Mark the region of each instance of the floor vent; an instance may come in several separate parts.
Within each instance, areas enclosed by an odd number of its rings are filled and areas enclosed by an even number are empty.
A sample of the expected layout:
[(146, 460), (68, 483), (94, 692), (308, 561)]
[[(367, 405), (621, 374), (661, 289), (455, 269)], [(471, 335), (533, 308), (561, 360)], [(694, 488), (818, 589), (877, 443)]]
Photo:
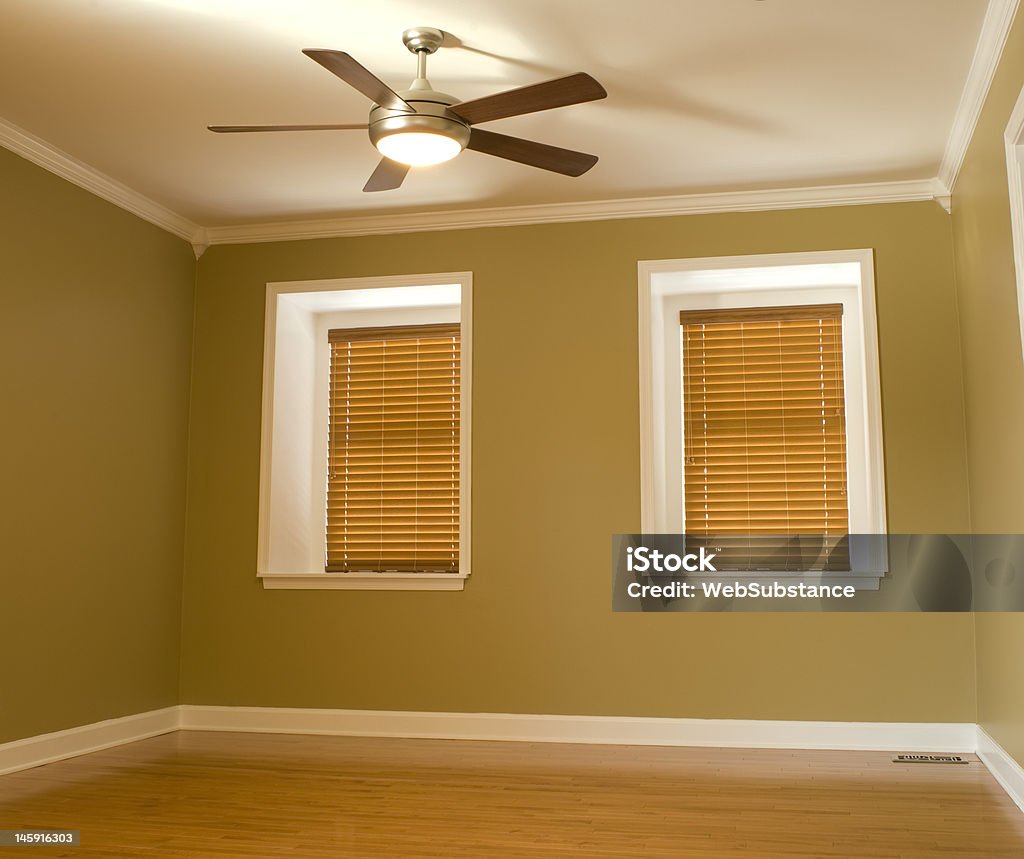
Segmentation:
[(968, 764), (968, 760), (958, 755), (901, 754), (893, 758), (891, 762), (898, 763), (923, 763), (946, 764)]

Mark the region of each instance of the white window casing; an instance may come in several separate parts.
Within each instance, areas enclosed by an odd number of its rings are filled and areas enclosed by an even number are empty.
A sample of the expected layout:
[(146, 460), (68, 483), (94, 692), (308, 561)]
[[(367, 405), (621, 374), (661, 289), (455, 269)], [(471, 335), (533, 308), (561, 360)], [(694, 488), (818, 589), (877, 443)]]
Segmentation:
[[(257, 574), (266, 589), (462, 590), (470, 571), (471, 547), (472, 277), (470, 272), (425, 275), (267, 283), (260, 477), (259, 532)], [(329, 376), (330, 355), (327, 332), (331, 328), (425, 324), (459, 321), (461, 333), (460, 536), (458, 573), (325, 573)]]
[[(841, 303), (843, 307), (843, 339), (849, 518), (850, 534), (885, 534), (887, 529), (873, 256), (872, 250), (841, 251), (648, 261), (638, 262), (641, 465), (641, 529), (645, 534), (684, 532), (683, 439), (679, 312), (683, 310)], [(884, 566), (885, 558), (860, 559), (866, 564)]]

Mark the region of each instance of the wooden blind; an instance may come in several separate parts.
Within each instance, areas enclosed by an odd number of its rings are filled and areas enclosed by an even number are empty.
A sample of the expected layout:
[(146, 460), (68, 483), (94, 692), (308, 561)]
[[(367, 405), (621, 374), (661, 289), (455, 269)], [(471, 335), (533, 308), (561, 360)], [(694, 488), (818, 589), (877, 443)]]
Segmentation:
[(458, 324), (331, 330), (329, 459), (327, 505), (327, 572), (455, 572), (459, 571), (460, 473), (460, 336)]
[[(848, 523), (842, 328), (842, 305), (827, 305), (688, 311), (680, 313), (682, 348), (685, 528), (687, 535), (816, 535), (835, 538), (845, 546)], [(752, 558), (746, 559), (757, 567), (778, 568), (791, 562), (767, 540), (749, 542)], [(782, 557), (778, 565), (768, 562), (771, 555)], [(834, 561), (843, 568), (843, 552)]]

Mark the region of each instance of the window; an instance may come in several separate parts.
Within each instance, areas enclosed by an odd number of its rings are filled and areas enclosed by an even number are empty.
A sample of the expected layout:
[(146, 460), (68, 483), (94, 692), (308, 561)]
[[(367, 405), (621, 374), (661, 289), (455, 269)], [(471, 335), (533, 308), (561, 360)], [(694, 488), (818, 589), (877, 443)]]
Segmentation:
[(334, 329), (328, 332), (331, 356), (326, 553), (327, 572), (459, 572), (460, 329), (457, 324)]
[[(844, 252), (649, 262), (640, 263), (642, 530), (646, 533), (682, 533), (713, 538), (734, 570), (799, 571), (809, 557), (817, 569), (850, 570), (852, 550), (856, 569), (884, 569), (884, 557), (858, 557), (845, 535), (885, 533), (885, 505), (871, 251)], [(770, 539), (770, 535), (814, 534), (824, 539), (817, 547)], [(882, 541), (864, 542), (876, 554)]]
[[(684, 533), (728, 543), (728, 538), (749, 535), (821, 535), (829, 560), (848, 535), (841, 304), (681, 311), (682, 362)], [(746, 568), (801, 568), (802, 560), (793, 556), (788, 539), (744, 541), (742, 546), (722, 546), (720, 566), (730, 552), (730, 566)], [(824, 553), (820, 551), (808, 560), (813, 565)], [(832, 566), (841, 565), (837, 555)]]
[(303, 588), (461, 590), (470, 572), (471, 452), (471, 275), (455, 274), (268, 284), (265, 348), (257, 573), (266, 588)]

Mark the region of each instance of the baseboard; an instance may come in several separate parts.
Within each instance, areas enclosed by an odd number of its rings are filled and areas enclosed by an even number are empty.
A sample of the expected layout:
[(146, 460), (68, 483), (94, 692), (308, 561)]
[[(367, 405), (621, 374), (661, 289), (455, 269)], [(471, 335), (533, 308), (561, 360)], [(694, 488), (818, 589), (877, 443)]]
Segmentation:
[(460, 713), (204, 706), (182, 705), (180, 726), (187, 730), (203, 730), (389, 737), (602, 744), (858, 750), (974, 752), (976, 738), (975, 725), (967, 723), (876, 723), (687, 719), (668, 718)]
[(279, 708), (182, 705), (0, 744), (0, 775), (182, 729), (216, 731), (505, 741), (639, 745), (970, 753), (982, 748), (981, 758), (1010, 795), (1024, 808), (1024, 772), (992, 739), (972, 723), (883, 723), (694, 719), (626, 717)]
[(178, 707), (171, 707), (107, 720), (0, 744), (0, 775), (124, 744), (130, 742), (174, 731), (179, 728), (180, 716)]
[(978, 726), (977, 731), (977, 754), (999, 784), (1023, 812), (1024, 810), (1024, 770), (982, 727)]

